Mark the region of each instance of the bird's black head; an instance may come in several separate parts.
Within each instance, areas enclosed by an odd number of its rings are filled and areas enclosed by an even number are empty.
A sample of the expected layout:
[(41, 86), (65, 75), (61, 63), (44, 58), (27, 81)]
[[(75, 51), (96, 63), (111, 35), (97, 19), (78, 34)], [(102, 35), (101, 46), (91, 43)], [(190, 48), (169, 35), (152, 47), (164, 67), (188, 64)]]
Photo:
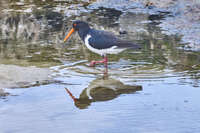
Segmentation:
[(77, 20), (73, 22), (72, 27), (76, 30), (74, 31), (78, 31), (84, 29), (89, 29), (89, 27), (88, 23), (84, 22), (84, 21)]
[(72, 27), (72, 28), (67, 35), (64, 40), (65, 42), (74, 31), (78, 31), (79, 35), (81, 38), (82, 39), (83, 39), (90, 29), (89, 25), (87, 25), (89, 24), (83, 21), (77, 20), (73, 22)]

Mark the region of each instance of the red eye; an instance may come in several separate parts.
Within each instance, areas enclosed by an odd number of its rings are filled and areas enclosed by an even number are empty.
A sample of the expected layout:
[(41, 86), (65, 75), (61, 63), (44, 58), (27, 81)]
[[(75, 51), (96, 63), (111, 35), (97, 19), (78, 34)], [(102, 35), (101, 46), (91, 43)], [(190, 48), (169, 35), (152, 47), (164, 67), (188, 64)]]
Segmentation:
[(74, 28), (77, 24), (73, 24)]

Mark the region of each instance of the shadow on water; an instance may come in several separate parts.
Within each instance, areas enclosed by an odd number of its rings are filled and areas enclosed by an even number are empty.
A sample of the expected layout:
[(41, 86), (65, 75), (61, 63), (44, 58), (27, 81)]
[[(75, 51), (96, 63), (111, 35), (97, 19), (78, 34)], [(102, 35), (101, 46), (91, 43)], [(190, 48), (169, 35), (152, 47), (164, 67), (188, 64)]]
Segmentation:
[(83, 90), (80, 95), (79, 98), (75, 98), (69, 89), (65, 88), (70, 97), (73, 99), (74, 103), (75, 106), (80, 109), (84, 109), (91, 105), (92, 102), (96, 102), (105, 101), (111, 100), (118, 97), (119, 95), (124, 94), (130, 94), (137, 92), (135, 91), (140, 91), (142, 90), (142, 86), (136, 85), (126, 85), (120, 81), (112, 78), (109, 78), (107, 75), (106, 77), (98, 78), (90, 82), (87, 88), (83, 89)]

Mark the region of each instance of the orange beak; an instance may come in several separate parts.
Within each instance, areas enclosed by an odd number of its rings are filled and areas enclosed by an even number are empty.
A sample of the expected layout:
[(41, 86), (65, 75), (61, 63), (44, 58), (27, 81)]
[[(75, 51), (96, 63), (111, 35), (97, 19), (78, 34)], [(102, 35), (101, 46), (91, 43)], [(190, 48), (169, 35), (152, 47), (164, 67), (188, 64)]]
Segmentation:
[(64, 39), (64, 42), (68, 39), (75, 30), (76, 29), (72, 28)]

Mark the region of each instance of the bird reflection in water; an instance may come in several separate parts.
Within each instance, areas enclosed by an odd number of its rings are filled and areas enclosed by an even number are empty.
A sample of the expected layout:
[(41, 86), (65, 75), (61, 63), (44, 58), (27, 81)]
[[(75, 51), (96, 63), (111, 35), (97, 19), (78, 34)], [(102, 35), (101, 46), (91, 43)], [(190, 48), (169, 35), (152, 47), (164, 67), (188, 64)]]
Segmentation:
[(65, 88), (70, 97), (72, 98), (76, 107), (80, 109), (84, 109), (91, 105), (92, 102), (105, 101), (111, 100), (117, 97), (122, 94), (127, 94), (134, 93), (134, 92), (142, 90), (142, 86), (138, 85), (126, 85), (121, 82), (121, 81), (111, 78), (106, 77), (108, 78), (103, 77), (103, 78), (96, 79), (91, 82), (90, 83), (88, 87), (83, 90), (79, 97), (80, 98), (75, 98), (69, 89)]

